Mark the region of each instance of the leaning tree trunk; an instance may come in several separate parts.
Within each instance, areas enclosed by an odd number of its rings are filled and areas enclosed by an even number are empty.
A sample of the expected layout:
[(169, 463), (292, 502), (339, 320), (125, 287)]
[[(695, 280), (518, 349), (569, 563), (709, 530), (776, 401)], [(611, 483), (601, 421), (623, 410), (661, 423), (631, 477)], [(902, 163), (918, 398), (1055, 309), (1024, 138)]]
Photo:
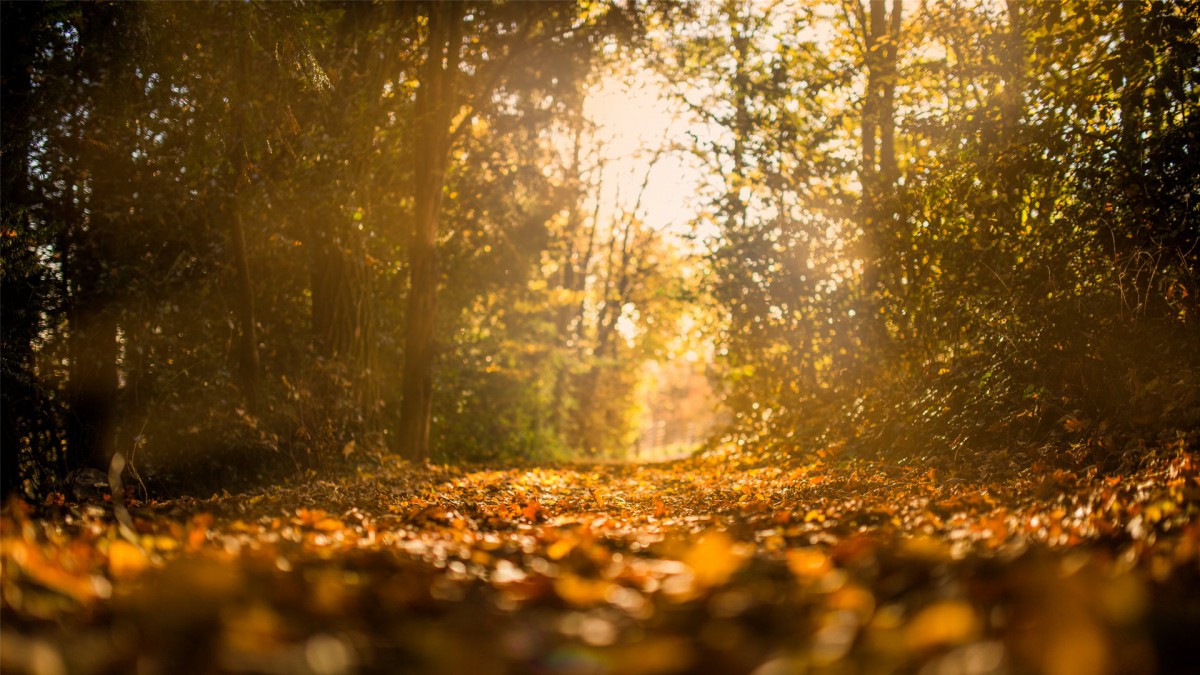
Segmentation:
[(437, 240), (442, 203), (442, 196), (451, 143), (450, 127), (456, 104), (456, 75), (459, 67), (461, 7), (460, 3), (435, 3), (430, 7), (427, 51), (416, 94), (414, 228), (410, 250), (411, 270), (406, 326), (399, 441), (399, 453), (410, 460), (421, 461), (428, 458), (432, 402), (435, 353), (434, 334), (440, 273), (437, 250)]

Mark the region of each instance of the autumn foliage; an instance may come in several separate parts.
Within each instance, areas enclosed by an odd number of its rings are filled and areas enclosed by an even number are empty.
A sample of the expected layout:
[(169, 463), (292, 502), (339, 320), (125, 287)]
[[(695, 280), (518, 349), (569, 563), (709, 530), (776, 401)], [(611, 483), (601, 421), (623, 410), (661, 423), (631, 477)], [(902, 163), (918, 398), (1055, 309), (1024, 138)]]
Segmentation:
[(1196, 672), (1200, 577), (1200, 3), (1157, 0), (469, 1), (431, 2), (0, 2), (0, 283), (0, 670), (41, 675), (124, 673), (753, 673), (858, 673), (1103, 675)]
[(1129, 673), (1186, 671), (1191, 660), (1200, 567), (1200, 465), (1179, 441), (1149, 450), (1144, 461), (1112, 476), (1035, 464), (1005, 482), (985, 482), (938, 469), (892, 467), (864, 461), (766, 461), (745, 451), (670, 464), (484, 468), (421, 467), (385, 458), (355, 473), (245, 494), (130, 503), (136, 535), (122, 538), (107, 502), (77, 504), (56, 496), (42, 504), (8, 503), (0, 530), (5, 671), (86, 673), (149, 667), (192, 672), (571, 672), (603, 673), (890, 672), (944, 667), (955, 672)]

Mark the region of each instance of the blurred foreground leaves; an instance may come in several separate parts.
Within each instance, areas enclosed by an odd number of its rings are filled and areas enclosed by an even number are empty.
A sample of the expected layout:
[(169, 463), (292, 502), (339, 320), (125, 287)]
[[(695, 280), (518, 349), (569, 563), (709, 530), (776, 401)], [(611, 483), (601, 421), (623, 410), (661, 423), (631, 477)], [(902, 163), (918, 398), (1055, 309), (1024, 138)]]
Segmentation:
[(137, 543), (121, 538), (107, 502), (74, 504), (57, 497), (37, 505), (10, 501), (0, 520), (2, 615), (0, 666), (5, 673), (224, 672), (333, 674), (358, 672), (501, 673), (1036, 673), (1084, 675), (1185, 672), (1196, 666), (1190, 643), (1200, 631), (1200, 465), (1180, 440), (1165, 444), (1122, 476), (1035, 464), (991, 482), (942, 475), (935, 469), (817, 460), (739, 466), (719, 454), (667, 465), (482, 468), (419, 466), (386, 460), (352, 475), (248, 494), (132, 504)]

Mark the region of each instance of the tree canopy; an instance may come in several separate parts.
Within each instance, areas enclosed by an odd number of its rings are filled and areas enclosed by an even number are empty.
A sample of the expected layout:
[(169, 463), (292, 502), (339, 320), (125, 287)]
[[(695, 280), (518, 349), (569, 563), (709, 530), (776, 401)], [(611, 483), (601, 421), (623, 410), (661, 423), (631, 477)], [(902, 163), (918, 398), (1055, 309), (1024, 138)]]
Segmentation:
[[(1014, 450), (1064, 448), (1113, 463), (1136, 441), (1195, 430), (1199, 421), (1196, 131), (1199, 15), (1191, 4), (1160, 2), (729, 2), (713, 3), (53, 3), (4, 5), (4, 483), (10, 491), (50, 491), (83, 467), (106, 469), (115, 455), (155, 485), (205, 485), (283, 475), (392, 451), (413, 460), (605, 457), (701, 440), (766, 444), (789, 456), (827, 450), (897, 459), (993, 459)], [(593, 103), (599, 91), (620, 82), (645, 84), (674, 121), (658, 141), (622, 151)], [(674, 183), (691, 193), (691, 211), (667, 223), (652, 215)], [(670, 402), (691, 398), (686, 420)]]

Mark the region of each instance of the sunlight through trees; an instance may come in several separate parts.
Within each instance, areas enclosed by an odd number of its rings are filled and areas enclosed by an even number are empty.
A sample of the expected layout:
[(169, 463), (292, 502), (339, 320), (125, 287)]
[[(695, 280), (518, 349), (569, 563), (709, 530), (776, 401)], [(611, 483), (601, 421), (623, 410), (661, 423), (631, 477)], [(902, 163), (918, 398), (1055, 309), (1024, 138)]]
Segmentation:
[(814, 675), (844, 673), (1115, 675), (1195, 672), (1200, 584), (1200, 7), (1196, 0), (513, 0), (152, 2), (0, 0), (0, 668), (6, 673), (490, 673)]
[(662, 433), (667, 397), (711, 399), (693, 410), (688, 444), (765, 442), (793, 455), (833, 446), (864, 455), (990, 457), (1003, 449), (1065, 444), (1114, 462), (1129, 440), (1200, 423), (1197, 371), (1196, 73), (1199, 62), (1194, 9), (1173, 3), (777, 2), (733, 0), (717, 3), (62, 4), (5, 6), (4, 453), (8, 490), (50, 490), (85, 466), (103, 470), (118, 453), (151, 483), (250, 481), (391, 451), (413, 460), (627, 458)]

